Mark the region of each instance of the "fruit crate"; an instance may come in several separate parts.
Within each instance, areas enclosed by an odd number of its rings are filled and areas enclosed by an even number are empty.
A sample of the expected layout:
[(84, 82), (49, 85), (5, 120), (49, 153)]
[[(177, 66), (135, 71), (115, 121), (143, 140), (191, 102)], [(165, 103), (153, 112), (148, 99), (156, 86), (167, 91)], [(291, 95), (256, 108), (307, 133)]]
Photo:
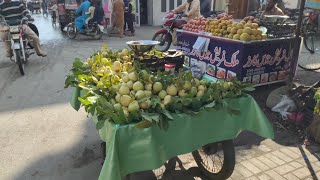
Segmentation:
[(143, 57), (134, 57), (135, 60), (138, 61), (140, 65), (149, 69), (152, 71), (156, 72), (157, 71), (164, 71), (165, 69), (165, 64), (175, 64), (175, 70), (177, 71), (181, 68), (183, 68), (184, 60), (184, 54), (182, 53), (178, 53), (175, 55), (167, 55), (163, 57), (153, 56)]

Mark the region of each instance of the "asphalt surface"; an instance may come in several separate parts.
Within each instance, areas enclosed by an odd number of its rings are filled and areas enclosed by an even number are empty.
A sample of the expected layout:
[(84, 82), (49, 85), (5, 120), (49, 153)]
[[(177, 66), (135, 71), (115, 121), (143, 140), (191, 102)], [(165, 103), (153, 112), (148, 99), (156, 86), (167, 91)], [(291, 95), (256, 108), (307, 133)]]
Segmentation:
[[(97, 179), (101, 169), (102, 157), (100, 145), (101, 141), (93, 124), (87, 117), (85, 111), (76, 112), (69, 104), (71, 89), (64, 89), (64, 81), (75, 57), (85, 59), (105, 43), (114, 49), (121, 49), (126, 47), (125, 42), (136, 39), (150, 39), (157, 28), (153, 27), (137, 28), (136, 37), (126, 37), (122, 39), (114, 37), (104, 37), (100, 40), (93, 40), (88, 37), (80, 36), (73, 40), (69, 40), (64, 33), (60, 32), (60, 28), (52, 28), (50, 18), (45, 18), (40, 15), (35, 15), (35, 24), (39, 27), (41, 43), (48, 53), (48, 57), (42, 58), (32, 55), (26, 67), (26, 76), (21, 76), (17, 66), (8, 59), (4, 57), (4, 53), (0, 53), (0, 148), (0, 180), (21, 179), (25, 180), (48, 179), (52, 180), (91, 179)], [(303, 79), (303, 83), (312, 83), (316, 79), (320, 79), (319, 73), (309, 73), (299, 70), (297, 78)], [(245, 145), (251, 142), (258, 144), (263, 140), (247, 134), (238, 144)], [(189, 177), (180, 179), (194, 179)], [(0, 42), (0, 50), (3, 45)]]

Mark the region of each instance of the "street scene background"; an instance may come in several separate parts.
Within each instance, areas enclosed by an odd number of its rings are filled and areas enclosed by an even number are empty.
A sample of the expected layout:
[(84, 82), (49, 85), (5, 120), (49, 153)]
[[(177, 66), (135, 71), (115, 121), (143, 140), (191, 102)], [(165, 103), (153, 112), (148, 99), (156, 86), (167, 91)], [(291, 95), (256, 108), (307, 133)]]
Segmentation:
[[(86, 115), (82, 108), (78, 113), (69, 105), (71, 89), (64, 89), (64, 81), (74, 59), (79, 58), (84, 60), (104, 44), (113, 49), (120, 49), (127, 48), (125, 41), (151, 39), (152, 35), (160, 27), (143, 26), (136, 29), (136, 36), (121, 38), (104, 36), (101, 40), (92, 40), (88, 37), (80, 36), (73, 40), (69, 40), (65, 34), (61, 32), (59, 28), (52, 28), (50, 18), (46, 18), (41, 15), (35, 15), (35, 24), (39, 27), (41, 44), (48, 53), (47, 57), (43, 58), (32, 56), (25, 69), (26, 76), (21, 76), (16, 65), (4, 56), (4, 52), (0, 52), (0, 123), (1, 127), (0, 136), (0, 180), (6, 180), (13, 179), (22, 180), (50, 179), (54, 180), (89, 179), (97, 179), (102, 166), (102, 150), (100, 146), (101, 142), (93, 122)], [(237, 163), (233, 174), (230, 179), (289, 179), (315, 179), (320, 176), (320, 163), (318, 154), (320, 146), (313, 144), (307, 149), (302, 146), (301, 137), (289, 129), (275, 126), (275, 140), (263, 139), (251, 133), (243, 133), (235, 140), (236, 148), (236, 159)], [(197, 179), (202, 178), (191, 156), (187, 155), (179, 156), (184, 168), (179, 167), (167, 178), (176, 180)], [(256, 89), (254, 96), (271, 121), (276, 118), (282, 119), (278, 116), (270, 115), (265, 106), (266, 95), (278, 85), (272, 85)], [(320, 72), (308, 72), (298, 68), (295, 80), (296, 84), (310, 85), (320, 79)], [(131, 179), (155, 179), (154, 175), (149, 172), (145, 172), (132, 175)], [(0, 49), (3, 49), (3, 43), (0, 42)]]

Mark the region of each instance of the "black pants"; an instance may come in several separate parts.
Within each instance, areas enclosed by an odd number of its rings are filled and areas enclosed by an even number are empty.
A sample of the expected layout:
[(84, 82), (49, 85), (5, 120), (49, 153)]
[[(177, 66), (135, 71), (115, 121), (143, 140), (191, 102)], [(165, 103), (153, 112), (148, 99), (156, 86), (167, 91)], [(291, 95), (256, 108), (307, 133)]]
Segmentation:
[(126, 25), (128, 25), (129, 32), (130, 30), (132, 34), (133, 33), (135, 32), (133, 24), (134, 22), (134, 14), (125, 14), (125, 17), (124, 30), (126, 30)]

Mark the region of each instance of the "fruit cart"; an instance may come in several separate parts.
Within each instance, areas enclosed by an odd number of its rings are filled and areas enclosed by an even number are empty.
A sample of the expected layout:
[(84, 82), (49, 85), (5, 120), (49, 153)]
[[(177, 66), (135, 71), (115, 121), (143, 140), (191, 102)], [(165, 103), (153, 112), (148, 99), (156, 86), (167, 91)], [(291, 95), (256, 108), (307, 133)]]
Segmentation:
[[(106, 144), (106, 155), (99, 179), (121, 180), (131, 173), (157, 169), (176, 156), (191, 152), (201, 172), (209, 179), (226, 179), (231, 176), (235, 165), (235, 152), (232, 140), (243, 130), (248, 130), (266, 138), (273, 138), (273, 128), (257, 104), (251, 96), (244, 94), (245, 91), (252, 90), (251, 85), (245, 84), (235, 79), (212, 83), (192, 77), (191, 71), (180, 71), (175, 75), (170, 72), (158, 72), (154, 73), (141, 67), (139, 61), (145, 61), (145, 59), (135, 60), (132, 65), (132, 58), (146, 51), (158, 43), (150, 41), (136, 41), (128, 43), (135, 52), (134, 56), (126, 49), (116, 52), (104, 47), (85, 62), (81, 62), (79, 59), (75, 60), (71, 73), (66, 80), (66, 88), (70, 85), (74, 87), (71, 104), (78, 111), (81, 104), (84, 108), (91, 115), (101, 138)], [(165, 168), (171, 168), (166, 164)]]
[[(177, 36), (178, 40), (178, 45), (177, 49), (181, 50), (185, 52), (185, 65), (191, 68), (192, 72), (194, 68), (201, 69), (201, 74), (217, 79), (227, 79), (235, 77), (242, 81), (251, 83), (255, 85), (263, 85), (285, 81), (288, 79), (290, 71), (290, 64), (293, 63), (293, 52), (295, 43), (300, 43), (301, 39), (296, 40), (295, 37), (279, 38), (269, 39), (262, 41), (251, 41), (247, 42), (208, 35), (204, 33), (198, 33), (182, 30), (178, 30)], [(199, 37), (203, 37), (208, 43), (207, 49), (202, 51), (193, 48), (195, 43)]]

